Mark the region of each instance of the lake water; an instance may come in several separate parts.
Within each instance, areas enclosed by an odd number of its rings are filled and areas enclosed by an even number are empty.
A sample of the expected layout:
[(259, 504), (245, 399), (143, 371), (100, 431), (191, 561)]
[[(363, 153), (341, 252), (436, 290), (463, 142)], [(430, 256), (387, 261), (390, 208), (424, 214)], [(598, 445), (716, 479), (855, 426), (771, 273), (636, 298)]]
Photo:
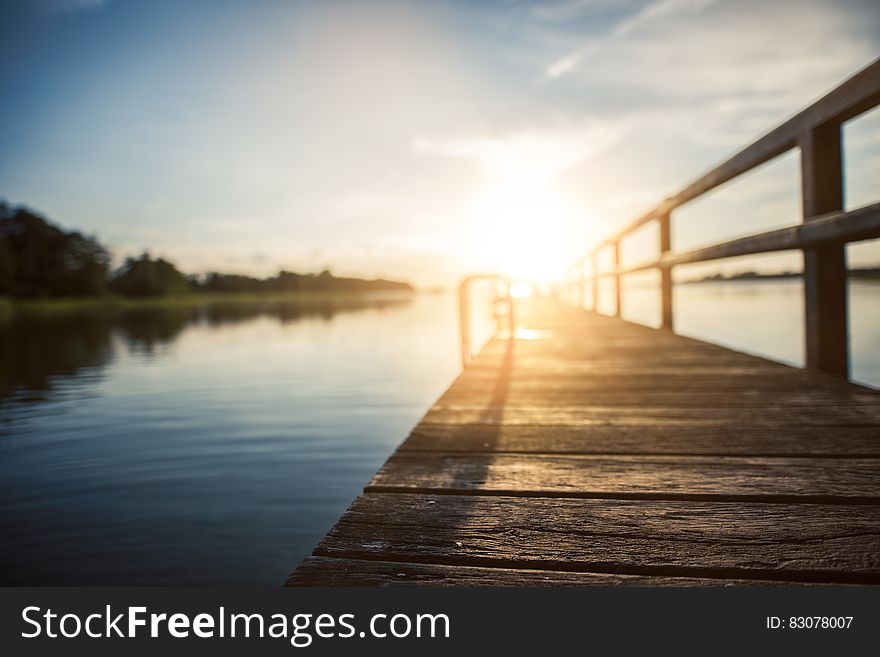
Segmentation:
[[(353, 302), (213, 305), (109, 313), (95, 311), (23, 317), (0, 323), (0, 577), (5, 584), (279, 584), (320, 539), (380, 465), (451, 381), (458, 368), (455, 302), (449, 295)], [(801, 350), (799, 281), (774, 282), (685, 285), (676, 288), (676, 312), (681, 331), (797, 363)], [(880, 385), (880, 286), (876, 282), (852, 285), (854, 370), (857, 379)], [(652, 293), (635, 290), (626, 314), (651, 320)]]
[(88, 313), (15, 321), (2, 328), (2, 386), (7, 394), (0, 416), (0, 572), (5, 583), (60, 584), (278, 584), (312, 548), (454, 376), (458, 367), (455, 307), (450, 298), (422, 297), (332, 304), (234, 305), (142, 311), (122, 314)]
[[(804, 327), (803, 284), (800, 278), (759, 281), (731, 281), (676, 285), (674, 293), (674, 317), (676, 332), (796, 366), (804, 365)], [(854, 381), (874, 387), (880, 387), (880, 281), (853, 280), (848, 287), (851, 377)], [(659, 294), (654, 286), (645, 285), (646, 281), (633, 281), (632, 285), (624, 290), (623, 315), (628, 319), (655, 326), (659, 324), (660, 308)]]

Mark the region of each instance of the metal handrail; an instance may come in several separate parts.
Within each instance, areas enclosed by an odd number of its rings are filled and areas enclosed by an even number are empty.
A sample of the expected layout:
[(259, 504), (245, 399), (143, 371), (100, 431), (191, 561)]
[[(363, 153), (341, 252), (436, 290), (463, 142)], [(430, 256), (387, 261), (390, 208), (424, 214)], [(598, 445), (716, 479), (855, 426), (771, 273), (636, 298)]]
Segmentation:
[[(569, 292), (579, 306), (583, 305), (587, 282), (592, 282), (593, 310), (598, 307), (599, 279), (610, 276), (615, 280), (616, 315), (621, 316), (621, 277), (626, 274), (653, 269), (660, 271), (661, 328), (673, 330), (672, 270), (675, 266), (759, 253), (800, 250), (804, 253), (806, 365), (847, 379), (849, 368), (845, 243), (880, 237), (880, 203), (849, 211), (843, 211), (843, 179), (841, 127), (844, 122), (880, 105), (880, 62), (879, 58), (814, 103), (609, 237), (604, 239), (570, 267)], [(671, 246), (671, 214), (673, 210), (796, 147), (801, 152), (803, 223), (797, 226), (752, 235), (681, 253), (673, 253)], [(629, 267), (622, 267), (620, 253), (622, 239), (653, 221), (659, 222), (659, 258), (652, 262)], [(599, 266), (599, 253), (609, 247), (612, 251), (613, 267), (603, 272)], [(591, 270), (589, 275), (583, 270), (588, 261)]]
[(500, 323), (497, 311), (497, 305), (499, 301), (506, 301), (509, 339), (514, 339), (515, 327), (514, 301), (511, 295), (511, 282), (509, 278), (498, 274), (479, 274), (466, 277), (461, 281), (458, 291), (460, 338), (461, 359), (462, 367), (466, 367), (471, 359), (470, 333), (471, 325), (470, 317), (469, 288), (472, 283), (479, 280), (493, 280), (504, 285), (504, 294), (495, 296), (493, 303), (495, 307), (495, 317), (498, 329), (500, 330)]

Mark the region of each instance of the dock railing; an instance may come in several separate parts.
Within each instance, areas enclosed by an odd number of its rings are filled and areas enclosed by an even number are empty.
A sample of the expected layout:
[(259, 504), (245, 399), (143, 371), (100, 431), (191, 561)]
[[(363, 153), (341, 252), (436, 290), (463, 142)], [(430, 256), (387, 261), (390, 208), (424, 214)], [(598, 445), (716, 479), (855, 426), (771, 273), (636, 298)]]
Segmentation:
[[(573, 263), (566, 280), (569, 299), (583, 307), (587, 284), (592, 284), (592, 309), (598, 308), (600, 279), (608, 276), (614, 279), (615, 314), (621, 316), (621, 280), (624, 275), (649, 270), (660, 271), (661, 328), (670, 331), (674, 328), (672, 271), (675, 266), (754, 254), (801, 249), (804, 255), (803, 272), (804, 287), (806, 366), (848, 379), (849, 367), (845, 244), (880, 237), (880, 202), (846, 212), (843, 208), (842, 124), (880, 104), (880, 58), (811, 105), (598, 244), (587, 255)], [(727, 182), (795, 148), (800, 150), (803, 221), (798, 225), (751, 235), (689, 251), (673, 253), (671, 239), (671, 218), (674, 210)], [(659, 257), (652, 262), (624, 268), (621, 262), (621, 243), (624, 238), (652, 221), (659, 225)], [(604, 271), (600, 268), (599, 257), (603, 250), (611, 250), (612, 269)]]
[(470, 289), (473, 284), (478, 281), (495, 281), (496, 287), (492, 300), (493, 312), (496, 323), (496, 328), (500, 331), (502, 327), (502, 318), (506, 318), (508, 335), (512, 340), (515, 330), (515, 322), (514, 301), (511, 295), (511, 282), (507, 277), (497, 274), (478, 274), (465, 277), (460, 284), (458, 292), (461, 362), (463, 367), (467, 366), (472, 356), (471, 341), (471, 333), (472, 329)]

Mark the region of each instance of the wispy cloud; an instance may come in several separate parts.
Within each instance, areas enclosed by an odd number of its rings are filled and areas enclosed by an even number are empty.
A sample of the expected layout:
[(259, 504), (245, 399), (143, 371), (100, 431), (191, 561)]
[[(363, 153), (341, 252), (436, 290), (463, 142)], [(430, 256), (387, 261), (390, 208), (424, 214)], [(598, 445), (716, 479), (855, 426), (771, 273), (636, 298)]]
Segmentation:
[(641, 26), (650, 22), (680, 14), (697, 12), (717, 2), (717, 0), (655, 0), (634, 14), (621, 21), (604, 37), (589, 41), (552, 62), (543, 72), (546, 79), (555, 79), (567, 74), (577, 67), (585, 60), (612, 42), (627, 36)]
[(533, 176), (547, 180), (557, 177), (573, 167), (585, 161), (610, 147), (623, 136), (624, 127), (616, 122), (580, 121), (554, 127), (516, 132), (499, 136), (478, 136), (443, 138), (432, 138), (418, 137), (413, 141), (413, 147), (416, 152), (471, 160), (477, 163), (489, 174), (504, 176), (514, 167), (517, 171), (528, 169)]
[[(0, 136), (13, 146), (0, 165), (6, 195), (36, 204), (53, 217), (97, 234), (133, 254), (146, 245), (192, 271), (225, 268), (224, 254), (266, 252), (265, 263), (242, 258), (240, 270), (266, 274), (280, 263), (297, 270), (324, 267), (355, 275), (406, 275), (421, 283), (452, 282), (467, 270), (487, 268), (481, 230), (496, 237), (495, 217), (523, 217), (521, 243), (533, 250), (535, 216), (548, 217), (539, 204), (570, 206), (558, 228), (564, 245), (583, 246), (638, 214), (771, 127), (880, 54), (880, 5), (874, 0), (581, 0), (521, 1), (505, 12), (486, 2), (407, 3), (413, 9), (400, 14), (401, 3), (332, 1), (320, 3), (192, 3), (192, 11), (180, 12), (178, 2), (141, 3), (94, 0), (23, 0), (21, 37), (0, 43), (11, 62), (25, 55), (29, 64), (3, 81), (12, 103), (3, 103)], [(868, 131), (847, 130), (847, 199), (876, 200), (877, 145)], [(731, 236), (702, 229), (713, 224), (730, 231), (759, 230), (767, 214), (737, 210), (677, 222), (682, 234), (703, 242)], [(115, 36), (143, 13), (162, 19), (144, 21), (142, 37), (123, 47)], [(56, 19), (57, 39), (29, 38), (27, 28), (42, 33), (46, 16)], [(867, 191), (860, 197), (848, 192), (858, 179)], [(178, 20), (182, 29), (166, 33), (166, 26)], [(39, 7), (56, 13), (33, 16)], [(770, 168), (755, 175), (777, 177)]]

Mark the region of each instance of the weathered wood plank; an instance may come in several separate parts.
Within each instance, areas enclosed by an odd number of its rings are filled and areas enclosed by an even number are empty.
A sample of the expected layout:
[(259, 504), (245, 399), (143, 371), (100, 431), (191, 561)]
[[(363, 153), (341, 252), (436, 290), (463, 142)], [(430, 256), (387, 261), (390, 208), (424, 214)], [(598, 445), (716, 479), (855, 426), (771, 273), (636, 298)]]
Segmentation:
[[(582, 362), (558, 363), (542, 367), (517, 364), (516, 369), (509, 378), (559, 377), (572, 376), (578, 377), (622, 374), (659, 376), (688, 374), (692, 371), (697, 374), (710, 375), (717, 377), (756, 374), (768, 377), (773, 372), (768, 372), (766, 368), (732, 360), (729, 365), (712, 360), (697, 364), (691, 364), (684, 368), (682, 364), (667, 361), (647, 362), (632, 358), (613, 359), (607, 358), (602, 360), (586, 360)], [(492, 378), (498, 379), (498, 363), (474, 364), (469, 373), (476, 376), (481, 368), (487, 371)]]
[(682, 587), (767, 586), (781, 585), (779, 581), (761, 580), (625, 575), (605, 573), (585, 573), (545, 570), (498, 568), (329, 558), (323, 557), (307, 557), (285, 582), (285, 586), (432, 586), (457, 587), (581, 587), (589, 586)]
[[(680, 372), (663, 376), (617, 373), (609, 373), (602, 376), (514, 376), (502, 381), (505, 389), (509, 394), (552, 393), (567, 393), (571, 395), (588, 395), (596, 392), (617, 393), (624, 392), (634, 394), (647, 391), (653, 391), (718, 393), (735, 392), (776, 395), (808, 390), (820, 393), (844, 395), (877, 395), (877, 393), (860, 389), (844, 388), (806, 377), (797, 377), (798, 371), (793, 369), (793, 375), (772, 377), (754, 375), (727, 378), (723, 379), (695, 372), (689, 374)], [(460, 378), (450, 390), (464, 393), (484, 394), (500, 383), (497, 373), (492, 376), (479, 377), (467, 375)]]
[(521, 568), (536, 568), (649, 575), (744, 578), (821, 582), (880, 583), (880, 506), (640, 501), (371, 493), (360, 496), (315, 550), (315, 556)]
[[(540, 389), (529, 391), (508, 391), (504, 396), (504, 407), (534, 407), (555, 406), (570, 407), (580, 405), (605, 406), (633, 406), (639, 404), (650, 406), (688, 406), (721, 408), (764, 407), (768, 390), (755, 390), (707, 391), (697, 388), (682, 390), (655, 389), (634, 391), (630, 390), (605, 390), (598, 387), (590, 392), (573, 393), (563, 388), (548, 392)], [(874, 393), (855, 393), (843, 394), (827, 391), (794, 389), (774, 392), (773, 407), (794, 410), (804, 406), (840, 406), (876, 405)], [(498, 402), (491, 390), (470, 388), (460, 386), (451, 389), (438, 400), (434, 406), (437, 410), (465, 406), (485, 407)]]
[(653, 456), (606, 456), (416, 453), (399, 452), (388, 461), (369, 483), (367, 492), (408, 491), (414, 492), (540, 496), (548, 495), (597, 498), (727, 499), (738, 500), (808, 501), (826, 503), (880, 503), (880, 459), (820, 459)]
[(798, 386), (821, 390), (846, 390), (855, 391), (855, 387), (840, 380), (836, 385), (821, 376), (810, 377), (808, 373), (793, 368), (790, 372), (772, 374), (750, 366), (687, 368), (668, 366), (645, 367), (637, 362), (624, 365), (584, 369), (528, 370), (515, 367), (507, 376), (499, 376), (499, 366), (469, 369), (453, 385), (483, 387), (502, 384), (511, 389), (550, 386), (594, 387), (606, 384), (621, 389), (630, 381), (638, 388), (662, 388), (666, 383), (673, 388), (693, 388), (702, 384), (703, 390), (719, 390), (758, 387), (793, 389)]
[(455, 381), (456, 385), (485, 384), (491, 381), (506, 380), (512, 383), (527, 384), (533, 379), (564, 384), (592, 383), (599, 380), (613, 381), (620, 376), (637, 381), (642, 377), (655, 381), (669, 378), (674, 383), (686, 383), (689, 376), (698, 376), (718, 386), (724, 385), (727, 380), (716, 376), (721, 373), (736, 380), (760, 385), (765, 378), (772, 384), (799, 382), (820, 389), (856, 390), (858, 386), (844, 381), (805, 370), (782, 365), (786, 369), (769, 369), (742, 361), (731, 361), (730, 365), (705, 366), (685, 369), (667, 364), (647, 366), (634, 354), (631, 358), (619, 357), (612, 359), (592, 359), (577, 368), (526, 368), (513, 359), (509, 372), (499, 372), (502, 362), (471, 364)]
[(880, 456), (880, 434), (875, 427), (800, 427), (794, 428), (727, 426), (706, 427), (684, 426), (595, 426), (585, 427), (563, 426), (443, 425), (421, 423), (411, 433), (399, 450), (583, 454), (653, 454), (803, 456)]
[(608, 407), (598, 406), (509, 407), (503, 406), (494, 408), (464, 406), (433, 408), (425, 415), (424, 421), (429, 423), (457, 425), (477, 423), (540, 426), (554, 425), (571, 426), (619, 425), (634, 426), (680, 425), (717, 426), (805, 426), (880, 425), (880, 408), (872, 405), (854, 406), (805, 407), (793, 412), (789, 409), (776, 407), (770, 399), (761, 408), (702, 408), (659, 406)]
[[(542, 362), (553, 363), (573, 362), (580, 363), (595, 360), (611, 360), (633, 353), (657, 361), (704, 361), (712, 359), (722, 362), (743, 362), (769, 370), (779, 370), (786, 367), (775, 362), (759, 359), (695, 341), (682, 342), (666, 340), (658, 342), (647, 336), (623, 340), (619, 338), (592, 341), (587, 345), (578, 344), (577, 340), (557, 336), (554, 330), (544, 332), (548, 339), (536, 340), (517, 340), (511, 353), (509, 344), (497, 344), (481, 351), (475, 359), (473, 364), (485, 366), (508, 358), (533, 366), (539, 366)], [(595, 333), (587, 326), (582, 328)]]

